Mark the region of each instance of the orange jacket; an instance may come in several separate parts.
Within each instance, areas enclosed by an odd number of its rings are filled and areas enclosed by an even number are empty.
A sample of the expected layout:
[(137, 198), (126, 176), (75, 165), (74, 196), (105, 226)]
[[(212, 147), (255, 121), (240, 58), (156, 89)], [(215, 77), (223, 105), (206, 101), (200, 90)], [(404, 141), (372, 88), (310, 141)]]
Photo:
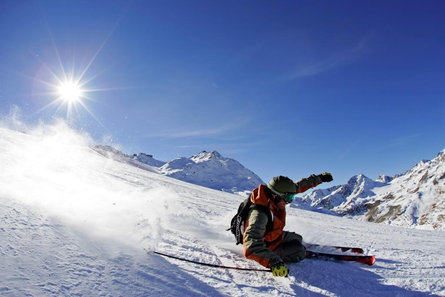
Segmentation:
[(255, 204), (259, 204), (265, 206), (269, 208), (272, 214), (273, 220), (273, 225), (271, 230), (266, 230), (264, 237), (264, 241), (266, 245), (270, 250), (274, 250), (282, 241), (283, 237), (283, 231), (285, 224), (286, 218), (286, 214), (285, 203), (281, 198), (275, 199), (276, 195), (272, 194), (270, 190), (265, 185), (261, 185), (253, 191), (250, 197), (252, 202)]
[(267, 230), (266, 225), (267, 217), (261, 210), (262, 219), (256, 218), (253, 220), (257, 225), (260, 219), (262, 227), (260, 227), (253, 225), (249, 227), (249, 220), (246, 220), (244, 238), (244, 253), (247, 258), (256, 261), (265, 267), (269, 267), (276, 262), (280, 262), (282, 260), (272, 251), (275, 249), (283, 242), (283, 229), (285, 225), (286, 210), (285, 209), (285, 202), (279, 198), (274, 200), (274, 196), (265, 185), (261, 185), (253, 191), (250, 197), (252, 202), (256, 204), (268, 207), (272, 214), (273, 220), (272, 227)]
[[(257, 226), (253, 225), (249, 227), (250, 214), (254, 212), (249, 213), (249, 218), (246, 222), (243, 242), (244, 246), (244, 253), (247, 258), (254, 260), (266, 267), (270, 266), (281, 261), (278, 255), (273, 252), (283, 241), (286, 216), (285, 202), (270, 191), (266, 185), (260, 185), (258, 188), (254, 189), (250, 196), (252, 203), (264, 206), (269, 208), (272, 214), (273, 220), (272, 228), (266, 228), (266, 223), (267, 219), (265, 214), (259, 214), (256, 209), (256, 217), (252, 220), (262, 226)], [(295, 183), (297, 187), (297, 193), (301, 193), (321, 183), (320, 176), (312, 175), (307, 178), (304, 178)]]

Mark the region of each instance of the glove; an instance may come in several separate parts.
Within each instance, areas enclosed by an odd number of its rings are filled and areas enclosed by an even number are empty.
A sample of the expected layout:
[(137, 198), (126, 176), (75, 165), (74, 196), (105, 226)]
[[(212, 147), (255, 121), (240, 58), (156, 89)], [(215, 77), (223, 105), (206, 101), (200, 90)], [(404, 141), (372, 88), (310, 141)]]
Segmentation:
[(271, 265), (271, 269), (273, 276), (283, 277), (287, 277), (289, 273), (289, 271), (288, 269), (283, 262), (281, 262), (279, 263), (272, 266)]
[(333, 178), (332, 174), (328, 172), (325, 172), (319, 175), (319, 176), (322, 182), (329, 182), (333, 180)]

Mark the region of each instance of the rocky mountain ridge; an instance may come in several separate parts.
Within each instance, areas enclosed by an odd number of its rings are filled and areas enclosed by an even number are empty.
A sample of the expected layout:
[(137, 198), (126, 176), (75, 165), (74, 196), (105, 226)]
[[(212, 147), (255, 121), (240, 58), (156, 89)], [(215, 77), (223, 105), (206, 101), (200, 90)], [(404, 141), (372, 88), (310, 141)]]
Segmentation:
[(407, 226), (429, 229), (445, 229), (445, 149), (433, 159), (429, 161), (422, 161), (406, 172), (398, 175), (393, 178), (386, 176), (380, 176), (377, 180), (373, 180), (362, 174), (352, 177), (347, 184), (324, 189), (316, 190), (306, 195), (302, 196), (301, 200), (296, 202), (308, 208), (326, 211), (343, 216), (349, 216), (373, 222)]

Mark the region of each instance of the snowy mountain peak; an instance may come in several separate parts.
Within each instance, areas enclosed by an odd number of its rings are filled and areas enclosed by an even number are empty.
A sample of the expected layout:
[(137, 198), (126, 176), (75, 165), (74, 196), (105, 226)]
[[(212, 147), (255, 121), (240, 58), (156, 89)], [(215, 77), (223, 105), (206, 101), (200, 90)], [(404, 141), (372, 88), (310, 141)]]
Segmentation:
[(301, 201), (306, 204), (319, 209), (328, 210), (341, 215), (350, 215), (374, 222), (383, 222), (400, 225), (408, 225), (431, 229), (444, 229), (445, 207), (445, 150), (442, 150), (434, 159), (420, 162), (408, 171), (393, 178), (381, 175), (378, 179), (374, 181), (361, 174), (352, 177), (347, 184), (323, 190), (317, 190), (302, 197)]
[(205, 150), (195, 155), (190, 158), (192, 160), (196, 163), (205, 162), (211, 160), (220, 160), (224, 159), (221, 155), (221, 154), (216, 151), (207, 152)]
[(440, 151), (437, 156), (436, 156), (434, 160), (436, 160), (440, 162), (441, 161), (445, 161), (445, 149), (441, 151)]
[(263, 182), (257, 175), (243, 166), (236, 160), (224, 157), (216, 151), (207, 152), (203, 151), (189, 158), (179, 158), (166, 163), (160, 168), (160, 172), (165, 175), (184, 181), (219, 190), (236, 193), (245, 192), (249, 192)]
[(213, 189), (242, 194), (249, 192), (263, 182), (257, 175), (245, 167), (236, 160), (223, 157), (218, 151), (203, 151), (189, 158), (183, 157), (177, 158), (168, 162), (165, 162), (154, 159), (152, 155), (144, 153), (135, 154), (129, 156), (110, 146), (97, 145), (93, 149), (106, 157), (144, 169), (184, 181)]
[[(386, 177), (381, 175), (378, 180), (373, 180), (369, 178), (363, 174), (359, 174), (350, 178), (347, 184), (352, 190), (353, 191), (351, 192), (363, 194), (361, 193), (366, 192), (368, 193), (371, 188), (382, 186), (382, 184), (386, 184), (385, 180), (390, 180), (391, 178), (390, 177)], [(383, 181), (380, 179), (383, 178)]]
[(378, 182), (383, 183), (387, 184), (385, 183), (390, 183), (393, 179), (394, 178), (386, 175), (381, 174), (383, 175), (379, 175), (379, 177), (375, 180)]
[(349, 179), (348, 184), (349, 186), (354, 187), (361, 185), (368, 185), (373, 183), (375, 182), (363, 174), (358, 174)]
[(363, 208), (358, 208), (352, 207), (359, 201), (365, 201), (367, 197), (372, 196), (375, 194), (372, 190), (373, 188), (382, 184), (369, 178), (362, 174), (358, 174), (349, 179), (348, 183), (344, 185), (336, 186), (326, 189), (318, 189), (309, 194), (303, 196), (301, 200), (306, 204), (318, 209), (326, 209), (342, 214), (346, 212), (363, 212)]
[(152, 166), (159, 167), (163, 166), (166, 162), (160, 161), (153, 158), (153, 155), (151, 155), (144, 153), (140, 153), (138, 154), (134, 154), (132, 158), (132, 159)]

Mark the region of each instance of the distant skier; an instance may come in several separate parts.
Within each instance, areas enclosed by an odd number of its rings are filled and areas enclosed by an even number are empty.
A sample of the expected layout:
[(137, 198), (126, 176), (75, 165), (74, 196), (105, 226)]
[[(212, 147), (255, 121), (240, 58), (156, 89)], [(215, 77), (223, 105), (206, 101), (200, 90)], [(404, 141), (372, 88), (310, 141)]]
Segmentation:
[[(290, 178), (283, 176), (274, 177), (267, 185), (261, 185), (251, 193), (250, 199), (254, 205), (259, 205), (259, 207), (253, 206), (249, 211), (248, 218), (246, 221), (245, 230), (243, 238), (244, 249), (244, 253), (247, 258), (254, 260), (266, 267), (271, 269), (274, 276), (288, 276), (288, 270), (284, 262), (298, 262), (304, 259), (306, 254), (306, 250), (302, 243), (302, 236), (293, 232), (283, 231), (285, 224), (286, 212), (285, 205), (291, 203), (297, 193), (301, 193), (324, 182), (329, 182), (334, 179), (330, 173), (326, 172), (318, 175), (313, 175), (302, 179), (295, 183)], [(272, 215), (266, 212), (270, 211)], [(271, 218), (273, 222), (269, 222)]]

